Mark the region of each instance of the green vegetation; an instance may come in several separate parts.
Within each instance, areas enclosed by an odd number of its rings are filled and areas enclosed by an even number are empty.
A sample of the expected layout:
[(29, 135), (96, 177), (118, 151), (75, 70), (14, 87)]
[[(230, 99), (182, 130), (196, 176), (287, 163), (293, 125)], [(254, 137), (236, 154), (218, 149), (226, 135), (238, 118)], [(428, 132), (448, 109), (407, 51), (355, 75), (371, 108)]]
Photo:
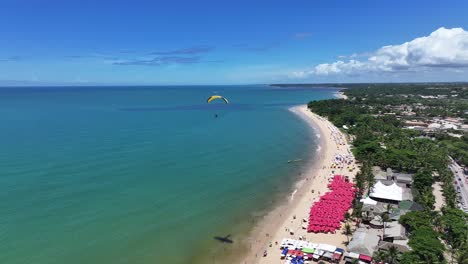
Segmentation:
[(402, 259), (402, 255), (395, 247), (391, 247), (387, 250), (389, 251), (378, 251), (374, 254), (373, 259), (377, 262), (387, 263), (392, 264), (401, 263)]
[(468, 164), (468, 134), (463, 135), (461, 138), (457, 138), (453, 137), (443, 134), (437, 134), (436, 137), (442, 145), (446, 148), (450, 155), (452, 157), (456, 160), (463, 164)]
[[(455, 260), (464, 258), (467, 254), (462, 251), (468, 247), (467, 220), (466, 214), (455, 207), (456, 193), (453, 186), (453, 175), (448, 169), (449, 155), (468, 165), (468, 135), (463, 135), (459, 138), (447, 135), (451, 131), (440, 131), (429, 136), (422, 131), (406, 129), (404, 124), (408, 119), (429, 120), (433, 117), (443, 118), (447, 117), (466, 118), (468, 106), (468, 84), (355, 84), (346, 86), (345, 94), (348, 96), (348, 100), (337, 99), (311, 102), (307, 105), (312, 111), (327, 118), (338, 127), (346, 130), (352, 140), (354, 155), (361, 164), (360, 172), (356, 176), (355, 183), (363, 196), (374, 183), (371, 167), (377, 166), (415, 174), (413, 180), (413, 194), (415, 201), (424, 206), (424, 211), (408, 213), (400, 218), (400, 222), (407, 227), (409, 234), (409, 244), (413, 250), (405, 253), (400, 257), (391, 259), (393, 263), (444, 263), (444, 251), (450, 251)], [(441, 213), (434, 211), (435, 198), (433, 194), (432, 185), (436, 179), (441, 181), (446, 202), (446, 206)], [(355, 200), (353, 216), (360, 216), (360, 203)], [(384, 253), (379, 253), (383, 259), (389, 260)], [(441, 239), (451, 250), (446, 249)], [(411, 118), (402, 113), (410, 114)]]

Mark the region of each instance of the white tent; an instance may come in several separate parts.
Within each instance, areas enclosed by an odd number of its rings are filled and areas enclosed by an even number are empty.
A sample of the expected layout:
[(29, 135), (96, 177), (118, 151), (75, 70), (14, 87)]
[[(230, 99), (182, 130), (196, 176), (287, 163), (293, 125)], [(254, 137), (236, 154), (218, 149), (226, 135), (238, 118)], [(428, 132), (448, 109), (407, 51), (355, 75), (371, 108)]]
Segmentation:
[(369, 197), (367, 197), (362, 199), (359, 201), (366, 205), (376, 205), (377, 203), (378, 202), (374, 200)]
[(318, 247), (319, 251), (320, 250), (331, 252), (334, 252), (336, 250), (336, 246), (331, 245), (327, 244), (319, 244)]
[(395, 183), (392, 184), (388, 186), (383, 184), (381, 181), (378, 181), (373, 187), (370, 195), (369, 196), (373, 198), (377, 198), (396, 201), (402, 201), (403, 199), (403, 189), (400, 187)]

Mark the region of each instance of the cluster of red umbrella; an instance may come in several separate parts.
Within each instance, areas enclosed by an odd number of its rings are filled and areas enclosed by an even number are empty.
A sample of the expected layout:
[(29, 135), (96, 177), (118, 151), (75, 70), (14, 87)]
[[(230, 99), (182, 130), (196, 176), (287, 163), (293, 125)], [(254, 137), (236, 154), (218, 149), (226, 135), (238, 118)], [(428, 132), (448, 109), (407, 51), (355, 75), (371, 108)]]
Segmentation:
[(308, 232), (323, 233), (334, 232), (342, 226), (340, 222), (344, 220), (344, 215), (351, 206), (355, 191), (354, 184), (350, 182), (342, 176), (336, 174), (328, 186), (331, 191), (328, 192), (321, 196), (319, 201), (312, 205), (309, 215)]

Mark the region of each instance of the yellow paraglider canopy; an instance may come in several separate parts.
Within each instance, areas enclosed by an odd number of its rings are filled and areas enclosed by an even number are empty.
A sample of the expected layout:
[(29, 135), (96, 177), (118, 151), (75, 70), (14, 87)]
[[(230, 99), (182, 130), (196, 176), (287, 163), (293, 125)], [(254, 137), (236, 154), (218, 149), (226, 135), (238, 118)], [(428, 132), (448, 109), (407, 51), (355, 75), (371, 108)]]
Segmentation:
[(212, 95), (214, 96), (210, 96), (207, 100), (207, 103), (211, 103), (213, 101), (217, 99), (221, 99), (227, 104), (230, 102), (225, 98), (219, 95)]

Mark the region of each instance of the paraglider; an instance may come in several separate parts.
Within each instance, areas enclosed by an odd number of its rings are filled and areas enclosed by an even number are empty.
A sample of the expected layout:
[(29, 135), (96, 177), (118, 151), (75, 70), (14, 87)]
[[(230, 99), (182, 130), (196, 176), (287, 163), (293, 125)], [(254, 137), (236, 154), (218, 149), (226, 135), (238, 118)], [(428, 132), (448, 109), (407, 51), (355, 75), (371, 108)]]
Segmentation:
[[(224, 101), (225, 104), (229, 104), (228, 98), (227, 100), (225, 97), (218, 95), (212, 95), (214, 96), (210, 96), (207, 100), (207, 103), (210, 103), (214, 101), (219, 99), (220, 100)], [(217, 118), (218, 118), (218, 114), (215, 114), (214, 117)]]
[(212, 95), (214, 96), (210, 96), (207, 100), (207, 103), (210, 103), (215, 100), (219, 99), (223, 100), (226, 104), (229, 104), (229, 102), (226, 98), (219, 95)]

